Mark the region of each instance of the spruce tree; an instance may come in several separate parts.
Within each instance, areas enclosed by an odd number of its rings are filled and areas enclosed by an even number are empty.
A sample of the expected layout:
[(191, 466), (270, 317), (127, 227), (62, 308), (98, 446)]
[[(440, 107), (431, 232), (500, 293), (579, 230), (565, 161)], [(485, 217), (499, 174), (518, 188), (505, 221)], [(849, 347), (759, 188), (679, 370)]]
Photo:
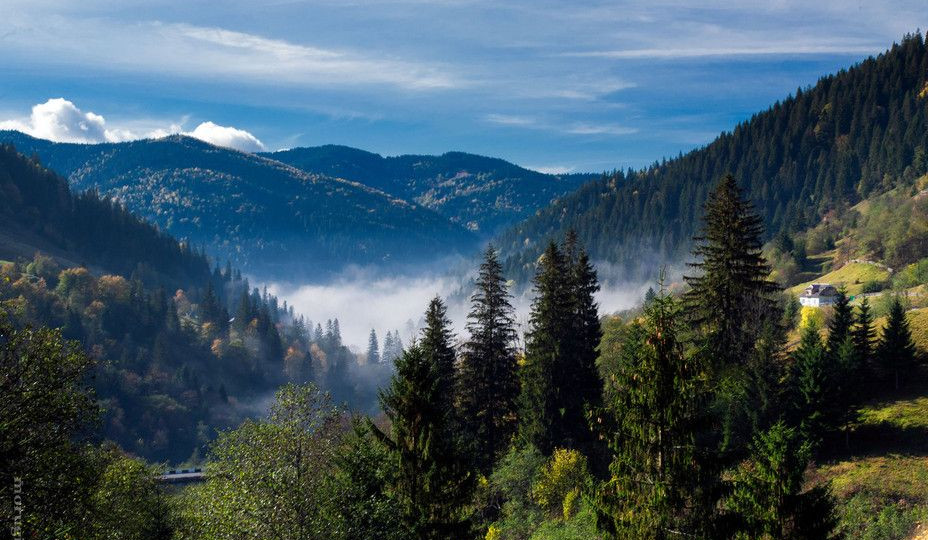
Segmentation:
[(597, 275), (584, 248), (579, 246), (578, 251), (568, 259), (569, 271), (569, 293), (571, 309), (571, 331), (568, 335), (570, 362), (566, 369), (568, 382), (563, 402), (564, 412), (565, 442), (568, 447), (572, 445), (582, 450), (590, 457), (596, 440), (590, 428), (588, 412), (599, 408), (602, 403), (603, 382), (597, 365), (598, 349), (602, 336), (598, 307), (595, 297), (600, 288)]
[(392, 331), (388, 330), (384, 339), (383, 345), (382, 360), (384, 362), (392, 362), (395, 358), (393, 353), (394, 349), (394, 342), (393, 335)]
[[(876, 331), (873, 325), (873, 317), (868, 299), (865, 296), (858, 307), (854, 329), (852, 331), (852, 337), (862, 370), (871, 364), (876, 341)], [(865, 375), (861, 372), (861, 376)]]
[(793, 355), (793, 373), (792, 378), (794, 413), (794, 423), (800, 426), (800, 432), (803, 439), (810, 442), (814, 451), (820, 441), (825, 429), (825, 417), (826, 353), (822, 343), (817, 324), (811, 322), (803, 329), (800, 344)]
[(853, 329), (854, 319), (853, 309), (850, 305), (845, 289), (842, 287), (838, 289), (835, 303), (833, 309), (833, 315), (829, 326), (829, 330), (826, 347), (827, 353), (833, 361), (839, 350), (844, 343), (851, 335)]
[(718, 497), (719, 476), (714, 457), (700, 441), (700, 435), (705, 429), (707, 397), (707, 370), (701, 354), (686, 354), (681, 338), (684, 328), (677, 303), (662, 292), (647, 306), (642, 320), (631, 323), (615, 364), (620, 367), (610, 380), (608, 409), (614, 416), (616, 427), (609, 437), (609, 444), (615, 454), (610, 467), (610, 478), (597, 490), (596, 501), (598, 527), (610, 538), (661, 539), (683, 537), (713, 537), (714, 511)]
[(733, 514), (737, 538), (768, 538), (772, 539), (803, 538), (827, 539), (833, 538), (837, 522), (834, 501), (827, 487), (817, 486), (807, 491), (803, 491), (805, 470), (811, 457), (812, 446), (802, 439), (797, 431), (781, 421), (775, 424), (769, 429), (757, 434), (751, 446), (750, 458), (733, 473), (733, 489), (725, 504), (727, 512)]
[(877, 348), (876, 357), (881, 371), (886, 379), (890, 380), (897, 391), (900, 387), (902, 378), (911, 372), (916, 364), (916, 349), (911, 334), (905, 310), (900, 300), (897, 296), (892, 303), (887, 323)]
[(367, 362), (370, 364), (377, 364), (381, 362), (381, 356), (379, 350), (378, 338), (374, 329), (372, 329), (369, 336), (369, 343), (367, 351)]
[(437, 362), (441, 351), (425, 350), (421, 344), (414, 344), (396, 362), (396, 372), (389, 387), (381, 394), (381, 405), (390, 422), (390, 435), (385, 434), (372, 424), (372, 428), (391, 456), (396, 472), (391, 489), (401, 508), (401, 519), (414, 538), (438, 540), (469, 537), (471, 532), (470, 520), (466, 509), (474, 479), (465, 460), (461, 457), (449, 432), (449, 411), (445, 409), (446, 397), (442, 393), (441, 368)]
[(436, 366), (438, 382), (438, 394), (441, 402), (439, 407), (447, 416), (446, 424), (453, 429), (455, 423), (454, 404), (454, 386), (455, 354), (453, 346), (454, 335), (451, 330), (451, 323), (447, 316), (447, 309), (440, 297), (436, 296), (430, 301), (425, 316), (425, 323), (419, 344), (424, 354), (429, 356), (428, 361)]
[(457, 379), (459, 416), (462, 420), (462, 435), (478, 470), (485, 474), (489, 473), (495, 461), (507, 447), (516, 427), (516, 402), (519, 391), (519, 385), (514, 346), (516, 337), (512, 305), (496, 252), (492, 246), (487, 249), (476, 280), (476, 289), (471, 298), (472, 308), (468, 316), (467, 329), (471, 337), (465, 342)]
[(744, 198), (733, 176), (725, 175), (710, 195), (706, 204), (703, 228), (693, 252), (698, 261), (690, 264), (698, 275), (684, 277), (690, 288), (685, 295), (686, 312), (691, 323), (704, 333), (716, 358), (717, 368), (744, 364), (765, 320), (779, 320), (772, 295), (777, 289), (776, 284), (768, 280), (770, 269), (761, 252), (763, 228), (761, 219), (754, 210), (753, 205)]
[(562, 446), (565, 438), (564, 403), (569, 392), (573, 391), (569, 384), (568, 357), (572, 352), (568, 340), (574, 329), (566, 263), (562, 254), (554, 242), (550, 242), (540, 260), (534, 282), (535, 294), (530, 317), (530, 329), (527, 335), (525, 361), (521, 371), (521, 383), (519, 429), (520, 438), (524, 443), (533, 445), (546, 455), (551, 454), (555, 447)]

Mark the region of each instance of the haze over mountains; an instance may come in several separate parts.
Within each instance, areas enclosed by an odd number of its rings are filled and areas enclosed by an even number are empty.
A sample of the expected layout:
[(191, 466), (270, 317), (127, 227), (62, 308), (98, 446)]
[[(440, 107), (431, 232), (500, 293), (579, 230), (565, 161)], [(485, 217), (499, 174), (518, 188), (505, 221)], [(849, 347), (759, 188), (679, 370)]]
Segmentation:
[(317, 147), (301, 148), (261, 154), (306, 171), (354, 180), (401, 198), (415, 202), (434, 210), (486, 238), (532, 214), (555, 199), (598, 177), (594, 174), (572, 174), (550, 175), (526, 169), (500, 159), (450, 151), (440, 156), (410, 155), (386, 157), (345, 146), (327, 145)]
[(10, 143), (25, 155), (36, 155), (48, 167), (65, 176), (76, 191), (92, 189), (123, 202), (128, 208), (174, 235), (204, 247), (216, 260), (228, 259), (244, 271), (269, 279), (302, 282), (325, 279), (352, 265), (398, 271), (475, 251), (482, 239), (541, 208), (595, 175), (548, 175), (524, 169), (501, 160), (454, 152), (439, 156), (405, 156), (389, 158), (346, 147), (320, 147), (257, 155), (217, 147), (180, 134), (160, 139), (98, 144), (55, 143), (12, 131), (2, 131), (0, 141)]

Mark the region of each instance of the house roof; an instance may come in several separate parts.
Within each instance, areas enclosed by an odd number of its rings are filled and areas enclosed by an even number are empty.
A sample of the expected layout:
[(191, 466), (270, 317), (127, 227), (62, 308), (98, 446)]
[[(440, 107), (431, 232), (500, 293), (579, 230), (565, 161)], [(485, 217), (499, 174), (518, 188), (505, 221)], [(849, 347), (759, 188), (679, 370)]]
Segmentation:
[(833, 285), (825, 283), (814, 283), (806, 288), (804, 292), (799, 296), (809, 298), (832, 297), (837, 296), (837, 290)]

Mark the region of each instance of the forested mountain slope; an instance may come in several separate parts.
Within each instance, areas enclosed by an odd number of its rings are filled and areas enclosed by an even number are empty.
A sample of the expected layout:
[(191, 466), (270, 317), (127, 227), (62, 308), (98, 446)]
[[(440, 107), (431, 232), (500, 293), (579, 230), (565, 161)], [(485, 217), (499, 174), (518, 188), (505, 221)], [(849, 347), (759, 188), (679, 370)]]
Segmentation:
[[(351, 372), (361, 369), (355, 356), (342, 345), (337, 320), (314, 329), (274, 297), (251, 286), (238, 270), (212, 268), (205, 255), (191, 250), (118, 205), (91, 192), (73, 195), (65, 180), (7, 146), (0, 146), (0, 317), (16, 324), (60, 328), (65, 338), (78, 340), (95, 360), (92, 383), (103, 410), (103, 436), (118, 443), (124, 449), (152, 460), (179, 462), (193, 455), (214, 437), (217, 429), (236, 425), (244, 418), (262, 412), (262, 400), (282, 383), (315, 381), (351, 406), (369, 410), (374, 390), (356, 387)], [(364, 381), (373, 386), (389, 377), (389, 365), (365, 366)]]
[(0, 140), (14, 143), (25, 155), (37, 154), (42, 163), (66, 177), (75, 190), (95, 189), (124, 203), (128, 208), (174, 235), (206, 249), (219, 260), (228, 259), (248, 273), (281, 279), (307, 279), (323, 277), (349, 264), (374, 264), (387, 267), (424, 261), (470, 249), (476, 240), (470, 232), (428, 209), (357, 183), (305, 172), (273, 160), (211, 145), (185, 136), (111, 144), (86, 145), (57, 143), (36, 139), (17, 132), (0, 132)]
[(598, 177), (593, 174), (572, 174), (552, 175), (526, 169), (503, 160), (460, 152), (449, 152), (439, 156), (425, 155), (406, 155), (387, 157), (345, 146), (325, 145), (326, 146), (297, 148), (263, 155), (310, 172), (354, 180), (401, 198), (419, 203), (484, 236), (492, 235), (503, 228), (529, 216), (555, 199)]
[(587, 184), (498, 237), (510, 274), (526, 281), (546, 238), (560, 235), (573, 226), (595, 260), (606, 261), (651, 280), (656, 274), (656, 262), (671, 263), (684, 259), (699, 224), (700, 213), (710, 189), (725, 172), (733, 173), (761, 213), (769, 239), (781, 231), (796, 232), (816, 224), (828, 211), (849, 206), (864, 198), (910, 183), (928, 170), (928, 86), (928, 54), (923, 37), (916, 33), (877, 58), (870, 58), (848, 70), (821, 79), (814, 87), (797, 90), (796, 94), (745, 121), (705, 147), (641, 170), (624, 172)]

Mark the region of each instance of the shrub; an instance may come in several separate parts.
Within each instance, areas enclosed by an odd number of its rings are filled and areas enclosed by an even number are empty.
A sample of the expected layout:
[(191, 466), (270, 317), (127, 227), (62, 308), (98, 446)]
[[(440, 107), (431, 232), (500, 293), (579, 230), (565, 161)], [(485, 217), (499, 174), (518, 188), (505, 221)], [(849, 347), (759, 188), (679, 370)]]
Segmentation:
[[(587, 467), (586, 457), (578, 451), (565, 449), (556, 449), (550, 460), (546, 463), (542, 470), (539, 478), (532, 488), (532, 497), (538, 504), (550, 514), (561, 513), (567, 513), (565, 501), (569, 496), (575, 501), (580, 491), (588, 485), (590, 478)], [(576, 494), (570, 495), (576, 490)]]

